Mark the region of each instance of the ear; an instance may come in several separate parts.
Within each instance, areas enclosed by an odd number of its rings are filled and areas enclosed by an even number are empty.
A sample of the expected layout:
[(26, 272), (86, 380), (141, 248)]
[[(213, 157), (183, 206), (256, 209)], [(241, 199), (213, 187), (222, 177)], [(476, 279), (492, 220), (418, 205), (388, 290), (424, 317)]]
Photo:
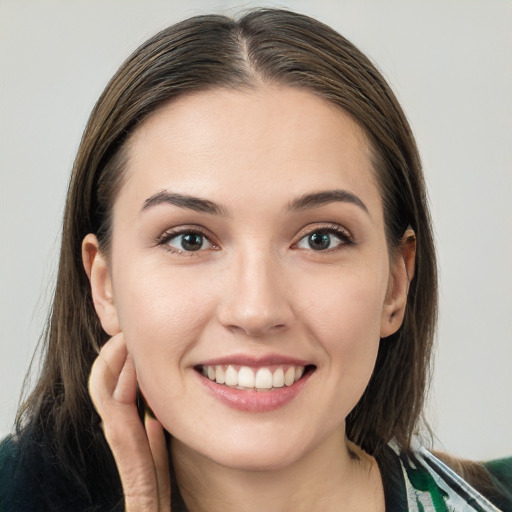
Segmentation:
[(416, 239), (414, 231), (408, 227), (402, 239), (394, 257), (390, 264), (390, 275), (387, 293), (383, 309), (381, 321), (381, 338), (384, 338), (396, 332), (402, 324), (404, 317), (410, 283), (414, 276), (415, 267)]
[(120, 329), (117, 312), (114, 301), (112, 282), (110, 272), (106, 258), (100, 251), (98, 241), (95, 235), (89, 233), (84, 239), (82, 243), (82, 258), (84, 267), (90, 282), (93, 301), (94, 306), (103, 328), (108, 334), (112, 336), (120, 332)]

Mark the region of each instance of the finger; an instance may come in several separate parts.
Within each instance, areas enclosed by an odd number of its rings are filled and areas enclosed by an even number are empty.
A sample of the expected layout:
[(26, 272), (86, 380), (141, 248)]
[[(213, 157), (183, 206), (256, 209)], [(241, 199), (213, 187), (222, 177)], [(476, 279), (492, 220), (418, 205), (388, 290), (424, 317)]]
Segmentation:
[(124, 339), (123, 334), (119, 333), (106, 342), (101, 350), (92, 367), (89, 382), (89, 390), (92, 397), (104, 398), (108, 395), (113, 394), (118, 381), (119, 375), (125, 363), (127, 355), (127, 351)]
[(165, 434), (163, 428), (157, 419), (153, 418), (146, 411), (145, 420), (145, 424), (147, 435), (155, 466), (158, 484), (159, 508), (160, 512), (170, 512), (171, 494), (169, 463), (169, 457)]
[(122, 335), (117, 335), (106, 343), (92, 368), (89, 383), (89, 388), (92, 400), (102, 420), (105, 436), (114, 456), (123, 487), (126, 511), (158, 511), (158, 487), (155, 466), (145, 429), (139, 417), (135, 402), (136, 390), (136, 376), (132, 359), (128, 356)]
[[(121, 433), (127, 427), (132, 427), (126, 431), (128, 435), (137, 439), (144, 439), (146, 447), (149, 448), (144, 428), (140, 420), (135, 402), (137, 381), (132, 358), (128, 356), (122, 335), (116, 335), (107, 342), (93, 365), (89, 381), (89, 390), (95, 406), (103, 422), (106, 435), (108, 430), (111, 434), (115, 434), (118, 429)], [(129, 436), (122, 436), (123, 440)]]
[(131, 355), (127, 354), (124, 364), (119, 375), (115, 389), (112, 396), (118, 402), (126, 404), (134, 404), (136, 400), (137, 380), (135, 367)]

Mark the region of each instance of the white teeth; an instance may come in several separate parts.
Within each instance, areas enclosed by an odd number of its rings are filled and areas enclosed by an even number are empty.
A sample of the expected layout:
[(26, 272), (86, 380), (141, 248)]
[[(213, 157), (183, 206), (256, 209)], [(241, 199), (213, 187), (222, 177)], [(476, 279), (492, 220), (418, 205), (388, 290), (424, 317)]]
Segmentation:
[(223, 367), (219, 365), (218, 364), (215, 368), (216, 374), (216, 379), (215, 379), (218, 384), (224, 384), (225, 382), (225, 373)]
[(257, 370), (247, 366), (220, 365), (210, 366), (206, 365), (201, 368), (202, 374), (209, 379), (219, 384), (246, 389), (269, 390), (293, 385), (297, 381), (303, 376), (305, 370), (305, 366), (290, 366), (286, 365), (273, 368), (262, 367)]
[(284, 382), (286, 386), (290, 386), (294, 383), (295, 379), (295, 368), (293, 367), (289, 367), (286, 372), (284, 376)]
[(245, 367), (241, 367), (238, 373), (238, 385), (244, 387), (251, 388), (255, 388), (255, 376), (253, 370), (248, 367), (243, 366)]
[(276, 388), (279, 388), (284, 386), (285, 379), (284, 378), (284, 372), (282, 368), (278, 368), (274, 373), (272, 376), (272, 386)]
[(225, 384), (229, 386), (234, 386), (238, 385), (238, 373), (232, 366), (228, 366), (228, 367), (225, 373)]
[(257, 371), (255, 383), (255, 387), (259, 389), (268, 389), (272, 388), (272, 375), (271, 371), (267, 368), (261, 368)]

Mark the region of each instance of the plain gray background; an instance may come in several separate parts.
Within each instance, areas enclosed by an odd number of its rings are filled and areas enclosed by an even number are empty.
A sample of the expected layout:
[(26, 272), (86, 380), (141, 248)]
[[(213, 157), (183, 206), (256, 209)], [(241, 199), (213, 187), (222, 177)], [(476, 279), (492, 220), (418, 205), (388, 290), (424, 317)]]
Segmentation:
[(236, 13), (255, 5), (285, 6), (318, 18), (344, 34), (371, 57), (389, 80), (408, 114), (422, 154), (432, 205), (441, 274), (441, 308), (436, 365), (428, 415), (436, 433), (438, 447), (467, 458), (486, 459), (512, 453), (512, 205), (512, 0), (383, 1), (379, 0), (253, 2), (126, 0), (89, 1), (77, 0), (0, 0), (0, 435), (10, 432), (24, 376), (45, 320), (57, 261), (61, 216), (69, 171), (89, 112), (110, 76), (129, 53), (154, 32), (185, 17), (206, 12)]

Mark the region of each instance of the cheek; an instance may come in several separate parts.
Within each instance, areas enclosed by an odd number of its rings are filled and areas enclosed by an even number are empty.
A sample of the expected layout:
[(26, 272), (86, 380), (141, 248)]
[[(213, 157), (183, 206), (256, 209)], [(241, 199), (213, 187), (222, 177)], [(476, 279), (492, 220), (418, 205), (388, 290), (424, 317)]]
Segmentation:
[[(381, 318), (387, 285), (387, 274), (379, 272), (354, 272), (346, 272), (344, 276), (332, 276), (324, 282), (323, 286), (309, 287), (311, 292), (303, 310), (303, 318), (313, 338), (317, 340), (323, 353), (324, 360), (330, 368), (329, 380), (333, 389), (341, 390), (347, 401), (347, 409), (353, 407), (366, 387), (374, 367), (380, 341)], [(333, 393), (334, 401), (338, 400), (338, 396)]]
[(319, 339), (325, 339), (337, 346), (337, 340), (358, 340), (362, 342), (369, 338), (380, 337), (380, 324), (387, 287), (388, 276), (385, 267), (377, 266), (373, 268), (368, 267), (361, 270), (355, 267), (338, 270), (322, 275), (318, 274), (303, 281), (303, 285), (300, 290), (294, 291), (296, 296), (303, 297), (301, 314), (310, 320), (311, 324), (316, 326), (319, 333)]
[(201, 293), (193, 286), (194, 282), (190, 277), (179, 272), (168, 273), (147, 266), (137, 265), (119, 265), (117, 270), (122, 279), (113, 281), (117, 285), (114, 290), (117, 311), (121, 328), (124, 334), (128, 350), (134, 359), (140, 384), (146, 388), (152, 387), (158, 379), (172, 379), (178, 376), (183, 358), (203, 330), (213, 306), (211, 298), (205, 293)]

